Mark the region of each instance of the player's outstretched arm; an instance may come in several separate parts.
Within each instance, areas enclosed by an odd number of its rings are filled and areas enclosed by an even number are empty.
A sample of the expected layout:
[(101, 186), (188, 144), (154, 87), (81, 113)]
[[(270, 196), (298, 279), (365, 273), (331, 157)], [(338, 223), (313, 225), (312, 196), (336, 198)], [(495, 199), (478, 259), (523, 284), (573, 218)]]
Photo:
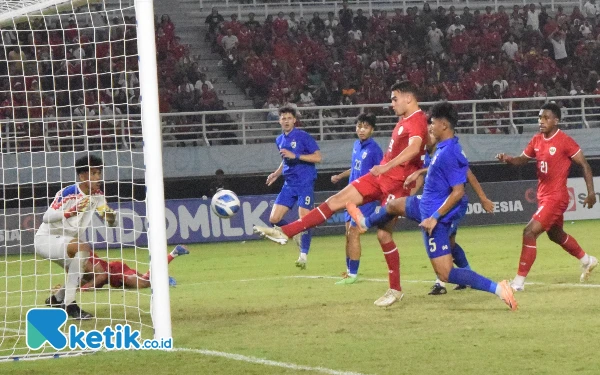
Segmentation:
[(587, 189), (588, 194), (583, 203), (584, 207), (592, 208), (596, 202), (596, 198), (593, 180), (593, 176), (591, 168), (588, 163), (582, 150), (572, 157), (572, 160), (577, 164), (583, 169), (583, 177), (585, 181)]
[(531, 159), (529, 158), (523, 154), (519, 156), (515, 157), (510, 156), (504, 153), (500, 153), (496, 155), (496, 159), (497, 159), (501, 162), (508, 164), (517, 166), (525, 164)]
[(352, 169), (348, 169), (343, 172), (339, 174), (331, 176), (331, 182), (335, 184), (341, 180), (350, 176), (351, 170)]
[(489, 213), (493, 213), (494, 209), (494, 203), (487, 197), (480, 184), (476, 177), (469, 168), (467, 172), (467, 180), (469, 184), (470, 184), (477, 195), (485, 211)]

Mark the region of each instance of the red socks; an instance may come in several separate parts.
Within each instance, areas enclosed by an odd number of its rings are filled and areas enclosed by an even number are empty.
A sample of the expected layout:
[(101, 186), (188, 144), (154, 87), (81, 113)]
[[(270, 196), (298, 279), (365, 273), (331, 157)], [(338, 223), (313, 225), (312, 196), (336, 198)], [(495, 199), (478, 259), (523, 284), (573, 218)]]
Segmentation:
[(562, 242), (558, 244), (566, 251), (570, 254), (578, 259), (580, 259), (586, 254), (584, 250), (582, 249), (574, 238), (568, 235), (566, 235), (566, 239), (562, 241)]
[(302, 218), (298, 220), (287, 225), (282, 226), (281, 229), (286, 236), (290, 238), (297, 234), (319, 225), (323, 223), (333, 215), (333, 213), (326, 202), (324, 202), (316, 208), (312, 210), (306, 215)]
[(169, 253), (168, 256), (168, 264), (175, 258)]
[(523, 237), (522, 250), (517, 274), (520, 276), (526, 277), (528, 274), (536, 258), (537, 249), (536, 248), (536, 239), (528, 237)]
[(388, 267), (389, 275), (388, 273), (389, 283), (389, 287), (396, 290), (401, 291), (400, 278), (400, 262), (399, 253), (396, 244), (392, 241), (381, 245)]

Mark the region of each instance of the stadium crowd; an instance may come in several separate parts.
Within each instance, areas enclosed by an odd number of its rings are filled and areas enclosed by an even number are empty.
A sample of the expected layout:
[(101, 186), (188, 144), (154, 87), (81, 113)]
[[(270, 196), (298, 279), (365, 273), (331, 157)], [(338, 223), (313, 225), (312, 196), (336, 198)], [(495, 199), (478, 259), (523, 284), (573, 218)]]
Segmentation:
[[(395, 82), (407, 79), (422, 87), (424, 101), (562, 96), (600, 93), (600, 77), (596, 69), (600, 64), (600, 35), (599, 10), (594, 0), (588, 0), (581, 11), (577, 6), (569, 13), (560, 6), (551, 15), (543, 4), (515, 5), (511, 11), (499, 6), (495, 12), (490, 5), (482, 12), (465, 7), (456, 10), (456, 6), (432, 8), (426, 1), (421, 8), (396, 9), (393, 14), (375, 9), (370, 17), (362, 9), (352, 10), (345, 1), (336, 15), (332, 10), (325, 15), (315, 12), (309, 19), (299, 19), (294, 13), (271, 15), (261, 24), (251, 12), (243, 22), (234, 13), (227, 20), (215, 10), (206, 18), (214, 48), (222, 53), (229, 78), (236, 81), (254, 99), (257, 107), (273, 108), (291, 102), (300, 106), (376, 103), (388, 102), (387, 89)], [(502, 107), (490, 105), (488, 117), (493, 122)], [(560, 106), (567, 107), (572, 103), (560, 102)]]
[[(91, 10), (79, 8), (73, 13), (47, 17), (32, 17), (29, 21), (2, 28), (2, 46), (0, 53), (0, 121), (10, 119), (8, 132), (4, 138), (3, 149), (15, 151), (44, 151), (45, 140), (50, 139), (49, 144), (59, 150), (82, 149), (86, 137), (89, 149), (126, 147), (141, 135), (139, 118), (118, 116), (140, 114), (140, 97), (135, 17), (118, 12), (105, 11), (100, 4), (91, 6)], [(189, 52), (189, 48), (181, 44), (168, 15), (156, 19), (156, 38), (161, 112), (194, 111), (224, 108), (212, 85)], [(99, 116), (107, 118), (83, 121), (83, 117), (93, 118)]]

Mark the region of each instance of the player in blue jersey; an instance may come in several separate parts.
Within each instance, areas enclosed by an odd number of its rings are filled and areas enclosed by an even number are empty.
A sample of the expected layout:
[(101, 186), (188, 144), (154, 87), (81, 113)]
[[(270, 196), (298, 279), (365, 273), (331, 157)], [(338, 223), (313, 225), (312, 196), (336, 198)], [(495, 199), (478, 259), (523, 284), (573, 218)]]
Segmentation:
[[(426, 251), (435, 272), (440, 280), (459, 285), (467, 285), (474, 289), (497, 294), (513, 311), (518, 308), (512, 289), (507, 280), (496, 283), (468, 269), (453, 267), (450, 240), (452, 222), (460, 216), (460, 202), (464, 195), (464, 187), (467, 180), (468, 162), (454, 133), (454, 129), (458, 121), (458, 113), (452, 104), (444, 101), (433, 106), (431, 110), (431, 131), (437, 142), (437, 147), (426, 175), (422, 197), (412, 196), (395, 199), (387, 203), (385, 213), (391, 218), (400, 215), (420, 222)], [(349, 206), (349, 212), (360, 226), (366, 219), (354, 208)]]
[[(450, 231), (450, 239), (451, 251), (454, 263), (457, 267), (471, 269), (463, 249), (456, 241), (456, 236), (460, 222), (466, 214), (468, 206), (468, 196), (465, 194), (459, 203), (460, 207), (459, 213), (452, 223)], [(437, 144), (437, 140), (432, 135), (430, 126), (429, 142), (426, 147), (427, 151), (425, 155), (423, 168), (410, 175), (406, 180), (405, 184), (409, 184), (416, 180), (415, 192), (423, 186), (424, 181), (422, 177), (426, 173), (431, 162), (431, 157), (435, 152)], [(478, 197), (482, 206), (486, 212), (492, 213), (494, 209), (494, 204), (486, 195), (476, 177), (469, 168), (467, 173), (467, 179), (469, 183)], [(437, 278), (428, 295), (440, 295), (448, 293), (444, 282)], [(466, 289), (466, 285), (459, 285), (453, 290), (461, 290)], [(420, 199), (421, 195), (416, 197)]]
[[(361, 113), (357, 118), (356, 133), (359, 139), (354, 142), (351, 165), (350, 169), (331, 177), (332, 183), (336, 183), (349, 176), (349, 183), (366, 174), (370, 171), (372, 167), (379, 165), (383, 156), (383, 152), (378, 144), (371, 138), (376, 126), (376, 116), (372, 114)], [(347, 269), (342, 279), (336, 282), (336, 284), (353, 284), (357, 279), (358, 270), (360, 261), (361, 252), (360, 233), (355, 223), (347, 212), (345, 215), (346, 235), (346, 263)], [(364, 216), (368, 216), (375, 211), (379, 204), (378, 200), (359, 206), (359, 208)]]
[[(287, 224), (283, 217), (294, 205), (298, 204), (298, 214), (301, 219), (306, 214), (313, 208), (314, 192), (314, 183), (317, 176), (316, 163), (320, 163), (322, 158), (318, 145), (311, 135), (304, 131), (296, 128), (297, 114), (294, 108), (288, 106), (279, 108), (279, 121), (283, 133), (276, 138), (276, 145), (283, 160), (277, 170), (272, 173), (267, 177), (266, 183), (269, 187), (276, 181), (279, 176), (284, 175), (284, 184), (281, 191), (275, 201), (269, 219), (270, 223), (277, 226), (281, 226)], [(301, 252), (295, 265), (301, 269), (306, 269), (307, 256), (311, 241), (311, 233), (307, 230), (293, 237)]]

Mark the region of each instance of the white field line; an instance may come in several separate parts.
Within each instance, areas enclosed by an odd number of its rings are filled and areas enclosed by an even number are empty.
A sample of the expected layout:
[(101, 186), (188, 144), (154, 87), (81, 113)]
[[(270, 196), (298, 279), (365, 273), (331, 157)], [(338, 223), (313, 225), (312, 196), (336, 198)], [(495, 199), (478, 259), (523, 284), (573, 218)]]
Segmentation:
[[(256, 278), (246, 279), (230, 280), (212, 281), (184, 284), (177, 285), (177, 287), (182, 287), (211, 284), (256, 282), (274, 280), (299, 279), (327, 279), (336, 280), (340, 279), (340, 276), (306, 275), (298, 275), (294, 276), (286, 276), (274, 277)], [(600, 284), (567, 283), (555, 283), (533, 282), (526, 282), (525, 285), (549, 286), (552, 287), (583, 288), (600, 288)], [(434, 279), (428, 280), (408, 280), (402, 279), (401, 283), (433, 283)], [(377, 278), (359, 278), (359, 281), (376, 282), (387, 282), (387, 279)]]
[(290, 363), (274, 361), (266, 359), (254, 357), (231, 353), (216, 351), (199, 349), (185, 348), (176, 348), (172, 351), (188, 352), (210, 356), (220, 357), (228, 359), (251, 363), (269, 366), (284, 368), (293, 370), (310, 371), (333, 375), (365, 375), (360, 373), (354, 372), (339, 371), (322, 367), (314, 367), (301, 365)]

